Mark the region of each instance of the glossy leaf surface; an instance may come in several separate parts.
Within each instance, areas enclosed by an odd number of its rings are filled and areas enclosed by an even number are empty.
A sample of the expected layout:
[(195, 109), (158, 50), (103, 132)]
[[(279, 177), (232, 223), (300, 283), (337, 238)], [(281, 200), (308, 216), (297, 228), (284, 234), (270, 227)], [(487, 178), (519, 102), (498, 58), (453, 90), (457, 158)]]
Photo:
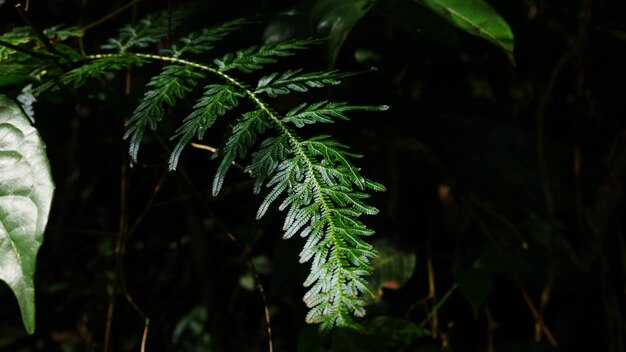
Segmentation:
[(482, 0), (415, 0), (419, 3), (433, 10), (453, 25), (466, 32), (483, 38), (503, 49), (513, 62), (514, 40), (514, 36), (507, 22), (486, 2)]
[(28, 119), (11, 100), (0, 94), (0, 279), (7, 283), (17, 298), (22, 314), (22, 318), (27, 331), (32, 334), (35, 329), (35, 309), (33, 276), (35, 271), (37, 253), (43, 240), (43, 234), (48, 218), (54, 187), (44, 145), (36, 129), (32, 127)]

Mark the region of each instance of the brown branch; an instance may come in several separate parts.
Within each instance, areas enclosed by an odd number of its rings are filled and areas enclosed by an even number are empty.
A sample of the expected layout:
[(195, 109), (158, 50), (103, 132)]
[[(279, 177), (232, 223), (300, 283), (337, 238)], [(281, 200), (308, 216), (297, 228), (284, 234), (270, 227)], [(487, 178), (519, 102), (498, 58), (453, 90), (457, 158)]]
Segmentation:
[[(264, 305), (264, 317), (267, 325), (268, 343), (268, 348), (270, 352), (273, 352), (273, 342), (269, 307), (265, 291), (261, 282), (257, 271), (250, 258), (250, 249), (242, 245), (237, 239), (223, 224), (218, 221), (218, 225), (227, 235), (230, 240), (242, 251), (241, 254), (246, 261), (253, 273), (256, 285)], [(195, 185), (183, 167), (179, 167), (179, 171), (185, 180), (194, 191), (197, 197), (201, 202), (203, 206), (210, 216), (217, 219), (217, 217), (202, 195), (202, 194)], [(155, 133), (157, 139), (165, 151), (169, 154), (171, 151), (161, 136)], [(194, 147), (214, 152), (218, 151), (214, 148), (209, 146), (192, 143)]]
[[(190, 143), (191, 146), (198, 149), (205, 150), (206, 150), (214, 154), (218, 154), (218, 150), (215, 148), (211, 146), (195, 143)], [(243, 171), (245, 170), (245, 167), (235, 161), (232, 161), (232, 165), (239, 169)]]
[(107, 318), (105, 330), (104, 345), (103, 352), (110, 352), (110, 345), (112, 326), (115, 308), (115, 304), (117, 293), (122, 277), (123, 263), (123, 259), (125, 248), (125, 234), (127, 230), (127, 211), (126, 207), (128, 194), (127, 189), (128, 185), (127, 170), (127, 166), (126, 162), (122, 162), (120, 180), (120, 201), (119, 228), (116, 242), (115, 255), (115, 273), (112, 291), (109, 300)]
[(535, 319), (537, 324), (543, 333), (546, 337), (551, 346), (556, 347), (558, 346), (558, 343), (554, 336), (550, 330), (546, 325), (540, 313), (532, 301), (527, 292), (517, 280), (515, 280), (521, 292), (525, 302), (528, 306), (532, 314)]
[(40, 40), (44, 46), (49, 52), (58, 56), (59, 57), (66, 57), (62, 53), (58, 52), (47, 36), (43, 32), (25, 13), (22, 9), (21, 4), (17, 3), (15, 7), (18, 12), (20, 16), (27, 24), (33, 32)]
[(32, 50), (15, 45), (2, 40), (0, 40), (0, 46), (3, 46), (19, 52), (35, 57), (48, 60), (54, 60), (56, 63), (58, 59), (56, 56), (44, 53), (37, 52)]
[(88, 24), (80, 29), (84, 33), (104, 23), (113, 18), (132, 6), (138, 3), (143, 0), (134, 0), (114, 11), (93, 22)]

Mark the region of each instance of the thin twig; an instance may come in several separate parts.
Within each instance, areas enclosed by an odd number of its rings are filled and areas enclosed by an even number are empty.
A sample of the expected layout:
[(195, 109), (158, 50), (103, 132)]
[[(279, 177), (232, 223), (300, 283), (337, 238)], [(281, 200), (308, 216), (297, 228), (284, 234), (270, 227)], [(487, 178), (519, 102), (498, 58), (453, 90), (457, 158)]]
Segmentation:
[(58, 52), (47, 36), (43, 32), (38, 26), (34, 24), (26, 14), (22, 10), (21, 4), (17, 3), (15, 7), (18, 12), (20, 16), (27, 24), (49, 52), (59, 57), (65, 57), (62, 53)]
[(84, 33), (94, 28), (95, 27), (100, 25), (111, 19), (124, 11), (130, 7), (143, 0), (133, 0), (125, 5), (103, 17), (81, 28), (81, 31)]
[(480, 201), (474, 194), (471, 194), (470, 197), (472, 204), (488, 215), (499, 221), (504, 225), (510, 229), (512, 233), (520, 239), (522, 248), (526, 250), (528, 247), (528, 243), (523, 235), (506, 217), (499, 213), (491, 209)]
[(154, 189), (153, 188), (152, 194), (146, 205), (141, 212), (137, 217), (135, 221), (126, 234), (126, 239), (132, 235), (136, 230), (140, 224), (143, 220), (145, 216), (153, 206), (158, 194), (162, 188), (168, 175), (167, 171), (162, 174), (162, 175)]
[[(227, 234), (229, 239), (238, 247), (242, 250), (242, 255), (251, 269), (255, 278), (256, 285), (264, 305), (264, 313), (267, 326), (268, 342), (268, 348), (269, 352), (273, 352), (273, 342), (269, 307), (264, 288), (259, 279), (258, 273), (249, 256), (249, 250), (244, 247), (231, 232), (226, 229), (224, 225), (218, 222), (218, 226)], [(185, 180), (194, 191), (205, 209), (213, 218), (217, 218), (217, 217), (202, 195), (202, 194), (195, 185), (183, 167), (177, 168)], [(169, 154), (171, 150), (160, 135), (154, 134), (164, 150)], [(195, 145), (196, 148), (209, 150), (216, 149), (209, 146), (199, 145)]]
[(436, 294), (435, 277), (432, 258), (431, 251), (432, 235), (433, 233), (432, 216), (429, 211), (428, 233), (427, 240), (427, 271), (428, 293), (426, 296), (411, 304), (407, 310), (404, 316), (406, 321), (409, 317), (411, 312), (418, 306), (427, 303), (427, 302), (436, 300)]
[[(205, 150), (209, 151), (214, 154), (218, 154), (218, 150), (215, 148), (211, 146), (195, 143), (191, 143), (191, 146), (198, 149)], [(245, 167), (235, 161), (232, 161), (232, 165), (239, 169), (243, 171), (245, 170)]]
[(167, 31), (165, 47), (169, 49), (171, 45), (172, 24), (172, 2), (171, 0), (167, 0)]
[(454, 291), (458, 288), (458, 284), (455, 283), (434, 306), (426, 317), (420, 324), (420, 328), (424, 328), (430, 319), (436, 314), (443, 304), (447, 301)]
[(273, 343), (271, 325), (270, 314), (269, 307), (264, 288), (260, 280), (258, 273), (254, 264), (249, 256), (249, 249), (241, 244), (233, 234), (229, 232), (228, 236), (242, 251), (242, 255), (245, 259), (253, 274), (257, 288), (259, 292), (264, 305), (265, 320), (267, 325), (268, 343), (268, 348), (269, 352), (273, 352)]
[(116, 256), (115, 265), (115, 273), (113, 285), (113, 289), (111, 293), (109, 301), (107, 318), (104, 341), (104, 352), (109, 352), (113, 318), (115, 309), (115, 303), (119, 285), (122, 277), (123, 263), (123, 258), (125, 247), (125, 233), (127, 230), (127, 212), (126, 208), (127, 200), (127, 188), (128, 184), (127, 171), (127, 166), (126, 162), (122, 162), (120, 180), (120, 202), (119, 227), (115, 251)]
[(3, 46), (9, 48), (13, 50), (27, 54), (31, 56), (36, 57), (47, 60), (52, 60), (56, 62), (57, 62), (58, 58), (56, 56), (45, 53), (38, 52), (25, 48), (12, 44), (2, 40), (0, 40), (0, 46)]
[(546, 337), (551, 346), (556, 347), (558, 346), (558, 343), (554, 336), (550, 330), (546, 325), (540, 313), (532, 301), (527, 292), (521, 285), (518, 281), (517, 284), (521, 292), (524, 299), (537, 323), (543, 333)]
[(141, 352), (145, 352), (145, 349), (150, 322), (149, 318), (146, 314), (135, 302), (132, 297), (129, 293), (124, 282), (122, 285), (126, 299), (136, 312), (141, 315), (144, 320), (144, 327), (142, 335)]

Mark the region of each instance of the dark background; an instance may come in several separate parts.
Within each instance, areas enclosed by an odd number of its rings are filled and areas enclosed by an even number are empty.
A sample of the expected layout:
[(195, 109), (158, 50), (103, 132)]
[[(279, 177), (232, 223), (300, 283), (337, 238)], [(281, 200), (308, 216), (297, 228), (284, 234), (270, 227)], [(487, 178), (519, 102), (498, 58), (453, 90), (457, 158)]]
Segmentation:
[[(374, 329), (363, 334), (341, 331), (322, 337), (304, 323), (306, 308), (301, 300), (308, 265), (297, 264), (302, 239), (281, 240), (282, 214), (275, 210), (259, 222), (253, 219), (261, 197), (252, 195), (250, 179), (233, 170), (220, 196), (210, 197), (210, 187), (217, 164), (206, 151), (187, 147), (179, 171), (167, 173), (168, 139), (193, 102), (189, 100), (170, 112), (156, 133), (147, 135), (136, 166), (128, 168), (127, 145), (122, 140), (124, 121), (131, 115), (150, 75), (158, 72), (158, 66), (133, 69), (131, 95), (124, 95), (124, 72), (105, 82), (93, 80), (80, 90), (43, 95), (35, 105), (36, 125), (46, 143), (57, 189), (37, 271), (37, 332), (26, 337), (15, 300), (7, 287), (0, 286), (0, 351), (102, 351), (110, 297), (115, 288), (116, 242), (121, 217), (133, 230), (126, 243), (122, 276), (128, 293), (143, 313), (138, 312), (121, 291), (116, 297), (111, 340), (111, 351), (139, 351), (144, 323), (142, 313), (150, 318), (146, 351), (266, 351), (267, 332), (261, 295), (240, 282), (250, 279), (249, 259), (256, 263), (272, 316), (274, 351), (316, 351), (324, 347), (334, 351), (626, 351), (626, 249), (624, 188), (626, 167), (626, 4), (623, 0), (489, 1), (510, 25), (515, 35), (515, 66), (497, 46), (454, 29), (411, 1), (381, 0), (350, 31), (333, 67), (346, 70), (378, 69), (347, 80), (340, 86), (313, 92), (311, 97), (363, 104), (388, 104), (388, 112), (352, 114), (352, 121), (312, 128), (310, 133), (330, 133), (365, 156), (359, 162), (364, 174), (388, 186), (372, 200), (382, 213), (365, 221), (377, 232), (373, 240), (385, 239), (400, 253), (417, 259), (414, 271), (402, 288), (387, 284), (379, 301), (369, 306), (366, 324), (382, 316), (399, 324), (398, 328)], [(316, 35), (308, 1), (205, 1), (172, 36), (246, 15), (259, 20), (218, 45), (211, 57), (262, 42), (267, 28), (290, 37)], [(84, 26), (126, 4), (122, 1), (48, 1), (31, 1), (30, 17), (41, 29), (58, 24)], [(88, 32), (83, 39), (86, 51), (93, 54), (119, 27), (153, 11), (168, 10), (167, 0), (140, 3)], [(268, 67), (271, 72), (295, 68), (315, 70), (329, 68), (328, 47), (322, 45)], [(0, 9), (0, 31), (24, 24), (8, 0)], [(402, 332), (421, 323), (456, 281), (461, 286), (427, 320), (425, 336)], [(288, 96), (273, 102), (282, 111), (299, 103), (303, 96)], [(217, 147), (227, 123), (223, 123), (202, 142)], [(541, 315), (546, 328), (538, 335), (535, 312)], [(15, 97), (21, 87), (7, 86), (1, 92)], [(480, 301), (475, 313), (467, 300), (473, 293)], [(275, 16), (296, 6), (299, 16)], [(188, 6), (184, 1), (171, 1), (171, 6)]]

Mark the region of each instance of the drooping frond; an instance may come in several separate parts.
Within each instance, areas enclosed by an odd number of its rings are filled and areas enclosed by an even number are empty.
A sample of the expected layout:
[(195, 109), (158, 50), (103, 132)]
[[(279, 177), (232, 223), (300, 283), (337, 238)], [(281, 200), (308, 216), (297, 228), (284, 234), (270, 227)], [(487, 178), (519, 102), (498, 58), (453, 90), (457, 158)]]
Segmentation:
[(244, 19), (237, 19), (209, 28), (205, 28), (200, 31), (191, 33), (179, 39), (177, 43), (172, 44), (171, 48), (162, 50), (162, 53), (174, 57), (180, 57), (184, 53), (199, 54), (213, 49), (213, 44), (222, 39), (229, 34), (239, 29), (250, 22)]
[(184, 147), (195, 138), (202, 139), (209, 128), (221, 120), (230, 122), (230, 131), (218, 150), (219, 164), (212, 184), (212, 194), (217, 195), (224, 185), (226, 174), (235, 160), (245, 158), (247, 165), (244, 171), (254, 178), (254, 192), (258, 194), (265, 187), (268, 191), (257, 212), (257, 218), (263, 217), (274, 203), (285, 213), (283, 238), (299, 236), (306, 240), (300, 255), (300, 263), (310, 262), (311, 270), (304, 284), (309, 289), (303, 300), (310, 310), (306, 321), (320, 324), (323, 329), (339, 326), (356, 327), (353, 317), (363, 315), (366, 298), (370, 293), (364, 278), (371, 273), (370, 259), (377, 254), (362, 238), (374, 234), (360, 219), (362, 215), (374, 215), (379, 211), (366, 203), (371, 191), (383, 191), (385, 187), (362, 176), (354, 160), (360, 156), (328, 136), (301, 138), (298, 129), (317, 123), (332, 123), (338, 120), (347, 120), (349, 111), (383, 111), (387, 106), (359, 106), (327, 101), (301, 103), (282, 115), (263, 100), (262, 96), (272, 97), (340, 84), (343, 79), (356, 73), (335, 71), (305, 72), (298, 70), (266, 74), (260, 79), (241, 80), (230, 75), (231, 71), (247, 74), (317, 43), (313, 40), (296, 40), (253, 47), (227, 54), (209, 64), (182, 57), (199, 57), (221, 39), (248, 21), (238, 20), (187, 35), (159, 54), (131, 53), (131, 49), (144, 48), (160, 41), (167, 33), (167, 18), (164, 13), (147, 17), (136, 25), (122, 28), (118, 37), (110, 40), (104, 47), (120, 53), (89, 56), (87, 62), (38, 88), (38, 92), (60, 85), (80, 86), (90, 77), (148, 62), (162, 62), (166, 64), (161, 73), (151, 78), (143, 98), (127, 124), (124, 139), (129, 141), (129, 151), (132, 161), (136, 162), (140, 144), (147, 128), (154, 130), (163, 118), (167, 107), (172, 107), (194, 89), (200, 80), (208, 78), (204, 91), (171, 139), (177, 141), (169, 161), (169, 170), (175, 170)]
[(278, 73), (273, 73), (263, 77), (259, 80), (254, 93), (264, 93), (271, 97), (275, 97), (293, 92), (298, 92), (302, 93), (306, 92), (311, 88), (321, 88), (327, 86), (339, 85), (342, 79), (359, 73), (353, 72), (342, 72), (337, 70), (303, 73), (301, 69), (296, 70), (288, 70), (279, 76)]
[(249, 73), (255, 70), (261, 69), (264, 65), (277, 62), (277, 58), (293, 55), (297, 50), (302, 50), (307, 48), (319, 41), (308, 39), (303, 40), (293, 40), (269, 44), (261, 46), (253, 46), (249, 48), (225, 55), (220, 59), (215, 59), (214, 62), (220, 71), (224, 72), (235, 69), (245, 73)]
[[(285, 239), (298, 234), (307, 239), (305, 246), (300, 255), (302, 263), (311, 261), (311, 271), (304, 285), (310, 287), (303, 300), (310, 309), (306, 320), (311, 323), (320, 323), (323, 330), (336, 326), (354, 326), (353, 316), (363, 316), (364, 295), (370, 295), (365, 279), (370, 272), (369, 258), (376, 255), (371, 246), (361, 238), (373, 234), (358, 218), (361, 214), (376, 214), (378, 210), (363, 202), (369, 195), (360, 190), (371, 188), (382, 190), (381, 186), (363, 178), (350, 159), (357, 156), (346, 151), (344, 146), (325, 137), (319, 137), (299, 142), (294, 133), (283, 125), (288, 136), (292, 136), (289, 156), (283, 158), (271, 179), (267, 184), (271, 189), (259, 208), (257, 217), (262, 217), (271, 204), (283, 198), (278, 208), (287, 211), (283, 229)], [(257, 160), (257, 164), (263, 165), (263, 161)]]
[(194, 111), (184, 119), (182, 124), (171, 139), (179, 139), (170, 157), (169, 166), (169, 170), (175, 170), (181, 153), (185, 147), (196, 135), (198, 139), (202, 139), (206, 130), (212, 126), (218, 117), (223, 115), (229, 110), (233, 109), (239, 104), (238, 99), (244, 94), (231, 85), (223, 84), (221, 85), (211, 85), (207, 86), (203, 95), (194, 106)]
[(129, 139), (129, 150), (131, 158), (133, 162), (137, 161), (138, 150), (147, 126), (152, 130), (156, 130), (157, 124), (164, 117), (166, 105), (172, 107), (175, 105), (176, 100), (184, 97), (187, 93), (191, 91), (196, 84), (198, 79), (204, 78), (204, 74), (195, 70), (191, 66), (175, 65), (167, 65), (160, 74), (152, 78), (147, 86), (152, 88), (146, 92), (142, 101), (135, 110), (132, 117), (128, 122), (124, 139)]

